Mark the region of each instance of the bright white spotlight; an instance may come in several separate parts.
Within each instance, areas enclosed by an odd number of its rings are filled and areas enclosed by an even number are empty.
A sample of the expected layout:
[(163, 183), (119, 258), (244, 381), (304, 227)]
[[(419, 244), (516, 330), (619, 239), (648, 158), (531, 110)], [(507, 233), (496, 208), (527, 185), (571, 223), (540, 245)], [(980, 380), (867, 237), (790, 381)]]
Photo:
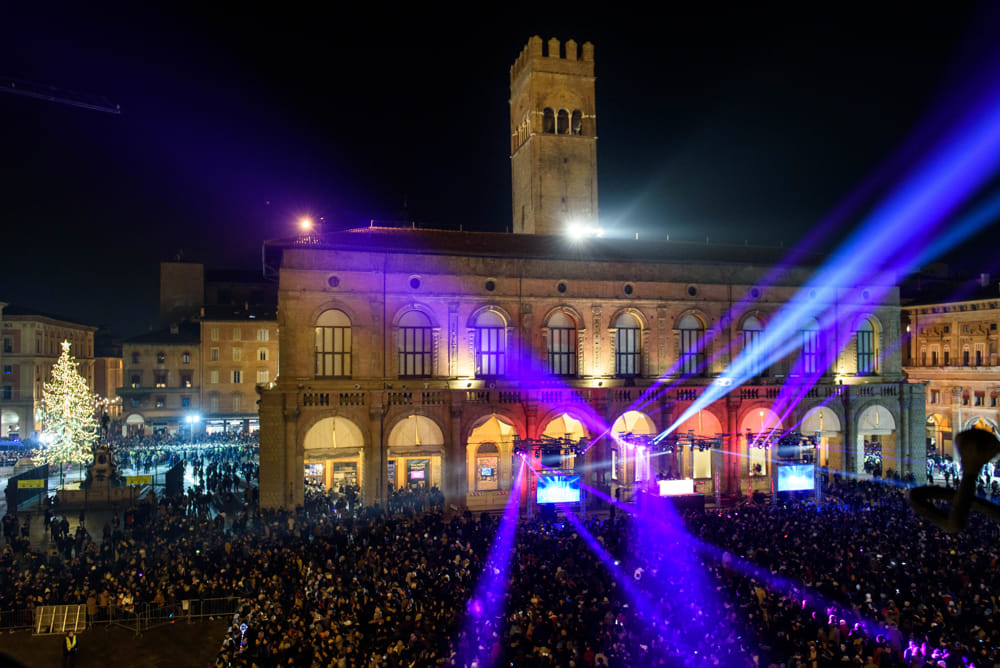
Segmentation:
[(312, 228), (312, 223), (311, 219), (307, 218), (302, 218), (299, 223), (300, 227), (303, 231), (310, 231)]
[(574, 240), (581, 240), (587, 238), (594, 238), (603, 236), (603, 230), (599, 227), (578, 221), (570, 221), (567, 225), (566, 230), (566, 234)]

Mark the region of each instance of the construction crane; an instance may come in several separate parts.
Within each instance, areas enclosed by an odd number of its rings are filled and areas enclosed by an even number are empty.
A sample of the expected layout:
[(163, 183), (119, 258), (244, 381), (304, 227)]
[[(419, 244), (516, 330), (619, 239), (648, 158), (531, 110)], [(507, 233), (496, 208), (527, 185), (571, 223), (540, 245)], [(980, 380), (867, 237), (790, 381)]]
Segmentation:
[(40, 84), (12, 78), (6, 77), (0, 79), (0, 91), (72, 106), (108, 113), (121, 114), (120, 106), (113, 103), (105, 97), (89, 94), (63, 90), (51, 85)]

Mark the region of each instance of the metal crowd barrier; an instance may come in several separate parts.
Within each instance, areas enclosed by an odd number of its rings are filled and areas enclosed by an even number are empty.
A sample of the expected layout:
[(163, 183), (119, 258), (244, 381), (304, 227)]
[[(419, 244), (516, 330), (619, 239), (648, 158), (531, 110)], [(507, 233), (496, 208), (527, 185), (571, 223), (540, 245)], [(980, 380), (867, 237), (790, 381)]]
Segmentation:
[[(86, 619), (87, 626), (114, 625), (133, 631), (137, 635), (155, 627), (181, 622), (190, 624), (213, 618), (225, 619), (235, 614), (245, 599), (236, 597), (205, 599), (192, 599), (163, 605), (139, 604), (126, 608), (113, 605), (97, 609), (96, 615), (90, 616), (83, 612), (80, 617)], [(52, 606), (40, 606), (33, 609), (0, 611), (0, 630), (12, 630), (29, 629), (38, 632), (43, 626), (48, 630), (53, 624), (45, 615), (52, 616)], [(85, 612), (86, 605), (59, 606), (59, 608), (78, 608)]]

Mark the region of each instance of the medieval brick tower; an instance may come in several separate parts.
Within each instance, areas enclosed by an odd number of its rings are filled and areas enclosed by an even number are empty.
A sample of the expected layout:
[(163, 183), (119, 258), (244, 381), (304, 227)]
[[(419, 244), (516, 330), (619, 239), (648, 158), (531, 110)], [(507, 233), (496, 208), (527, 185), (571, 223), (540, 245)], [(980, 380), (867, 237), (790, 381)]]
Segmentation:
[(550, 39), (544, 52), (541, 37), (533, 36), (510, 70), (510, 89), (513, 232), (531, 234), (561, 234), (570, 223), (596, 225), (598, 214), (594, 56), (594, 46), (589, 42), (582, 44), (582, 55), (575, 40), (566, 41), (563, 55), (559, 39)]

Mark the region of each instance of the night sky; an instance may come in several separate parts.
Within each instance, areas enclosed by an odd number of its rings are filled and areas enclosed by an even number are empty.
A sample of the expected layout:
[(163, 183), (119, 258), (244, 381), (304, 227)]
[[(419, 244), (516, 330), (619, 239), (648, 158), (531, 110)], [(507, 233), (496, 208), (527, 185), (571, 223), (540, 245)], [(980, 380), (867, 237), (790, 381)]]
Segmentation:
[[(123, 112), (117, 115), (0, 93), (0, 228), (5, 252), (0, 271), (0, 299), (134, 335), (156, 323), (158, 263), (178, 256), (219, 268), (259, 269), (261, 241), (293, 234), (296, 219), (309, 214), (331, 228), (365, 225), (372, 219), (451, 229), (504, 231), (510, 223), (509, 68), (531, 35), (594, 42), (596, 50), (599, 197), (602, 224), (645, 238), (791, 245), (866, 181), (943, 102), (957, 99), (966, 76), (990, 55), (983, 49), (996, 37), (996, 17), (971, 4), (938, 8), (941, 13), (908, 13), (903, 6), (851, 9), (831, 4), (823, 15), (770, 7), (726, 11), (667, 10), (661, 19), (639, 8), (591, 17), (535, 19), (472, 5), (448, 14), (294, 10), (287, 4), (219, 9), (173, 2), (160, 8), (40, 2), (5, 7), (0, 22), (0, 75), (106, 97)], [(864, 214), (863, 207), (836, 227), (831, 244)], [(897, 162), (884, 185), (907, 164)]]

